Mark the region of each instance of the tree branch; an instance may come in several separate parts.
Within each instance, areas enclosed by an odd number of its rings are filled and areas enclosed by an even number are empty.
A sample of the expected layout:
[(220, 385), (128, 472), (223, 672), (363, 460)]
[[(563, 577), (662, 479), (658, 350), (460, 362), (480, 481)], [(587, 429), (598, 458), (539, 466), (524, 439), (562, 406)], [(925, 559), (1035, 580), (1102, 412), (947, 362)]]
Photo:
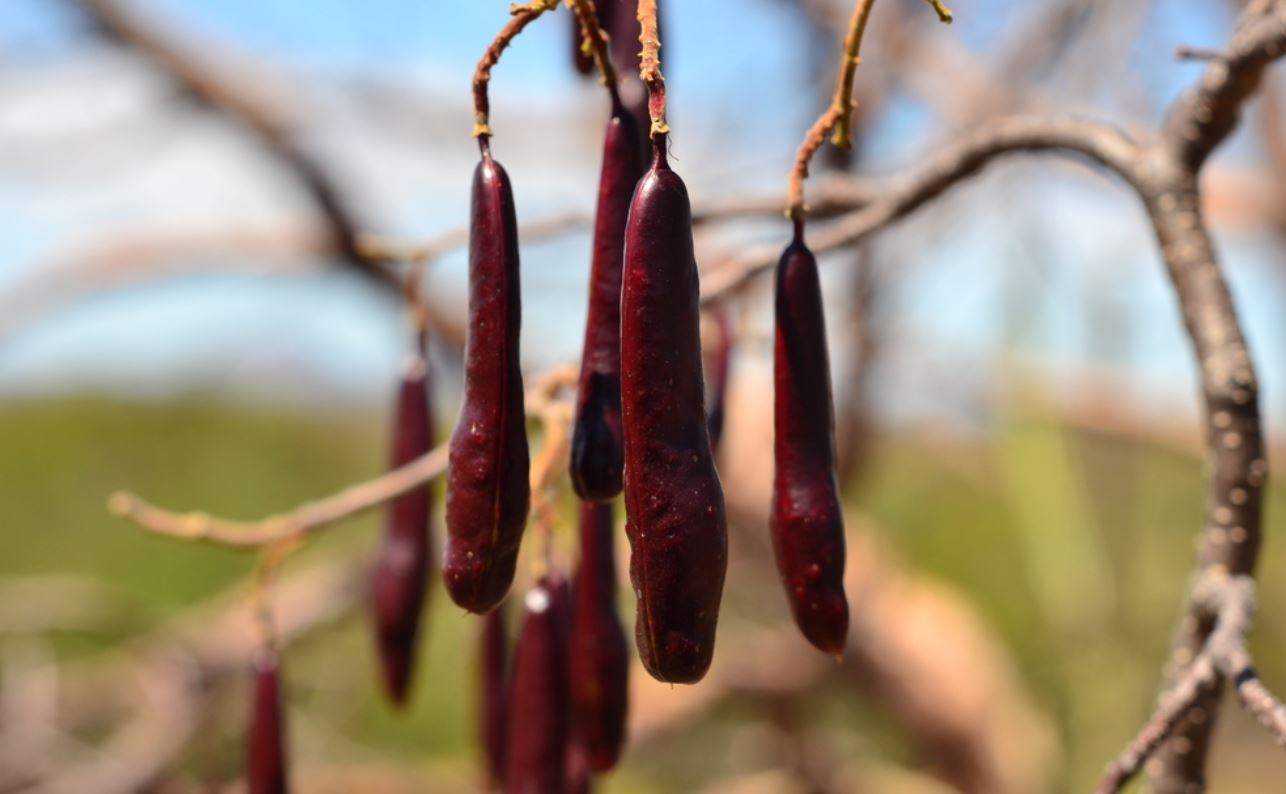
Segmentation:
[(187, 48), (171, 42), (182, 40), (172, 32), (160, 33), (141, 21), (138, 14), (116, 0), (72, 0), (92, 18), (102, 32), (121, 44), (136, 51), (168, 74), (204, 106), (222, 115), (252, 135), (280, 162), (294, 173), (312, 198), (330, 230), (343, 261), (391, 288), (400, 290), (399, 282), (392, 273), (364, 255), (356, 244), (362, 225), (344, 199), (344, 192), (324, 165), (298, 144), (293, 135), (291, 122), (274, 107), (256, 97), (250, 90), (200, 64), (186, 53)]
[[(1109, 169), (1134, 184), (1140, 149), (1127, 135), (1105, 124), (1068, 119), (1048, 119), (1032, 117), (1015, 117), (988, 122), (941, 149), (907, 177), (869, 188), (863, 198), (867, 199), (861, 208), (812, 233), (809, 246), (818, 253), (850, 246), (902, 219), (981, 170), (999, 156), (1013, 153), (1050, 151), (1084, 157)], [(780, 255), (779, 245), (753, 247), (730, 257), (703, 277), (702, 302), (708, 304), (738, 290), (757, 275), (772, 268)]]

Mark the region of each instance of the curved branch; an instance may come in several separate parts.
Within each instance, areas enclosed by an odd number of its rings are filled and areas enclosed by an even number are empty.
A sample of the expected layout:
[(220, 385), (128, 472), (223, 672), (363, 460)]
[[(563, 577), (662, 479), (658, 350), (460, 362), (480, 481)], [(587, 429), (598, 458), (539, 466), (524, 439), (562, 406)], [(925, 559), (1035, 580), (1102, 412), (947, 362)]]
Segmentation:
[[(816, 253), (850, 246), (905, 217), (987, 166), (994, 158), (1011, 153), (1051, 151), (1083, 157), (1104, 166), (1132, 184), (1138, 184), (1139, 146), (1126, 135), (1106, 124), (1081, 120), (1016, 117), (990, 122), (940, 150), (908, 177), (882, 188), (872, 187), (868, 192), (870, 199), (862, 208), (813, 233), (810, 245)], [(781, 254), (777, 245), (752, 248), (720, 265), (703, 278), (702, 303), (714, 302), (737, 290), (760, 273), (772, 268)]]
[(153, 30), (117, 0), (73, 0), (93, 19), (104, 34), (141, 54), (171, 77), (204, 106), (224, 116), (254, 136), (269, 152), (294, 173), (308, 192), (328, 225), (344, 262), (375, 278), (386, 286), (400, 292), (400, 282), (388, 271), (362, 254), (355, 243), (362, 225), (345, 200), (343, 191), (323, 164), (301, 147), (292, 134), (290, 120), (244, 87), (199, 64), (180, 46), (170, 43), (176, 37)]
[(1286, 52), (1286, 8), (1266, 2), (1263, 8), (1250, 8), (1246, 13), (1226, 52), (1210, 61), (1199, 84), (1186, 92), (1173, 104), (1163, 132), (1169, 146), (1183, 165), (1191, 172), (1199, 170), (1213, 150), (1227, 138), (1239, 120), (1241, 106), (1257, 88), (1266, 67)]
[(252, 522), (241, 522), (214, 517), (202, 512), (179, 514), (164, 510), (131, 493), (118, 491), (109, 498), (109, 511), (115, 516), (129, 520), (152, 533), (180, 539), (201, 541), (234, 548), (256, 549), (323, 528), (380, 505), (431, 481), (445, 472), (448, 456), (447, 444), (443, 444), (416, 460), (375, 479), (352, 486), (324, 499), (304, 504), (287, 513)]
[[(131, 493), (118, 491), (108, 499), (108, 509), (113, 515), (130, 521), (152, 533), (182, 540), (199, 541), (232, 548), (255, 550), (288, 540), (300, 538), (383, 504), (442, 475), (448, 464), (448, 444), (444, 443), (410, 463), (367, 481), (351, 486), (320, 500), (303, 504), (286, 513), (251, 522), (237, 521), (214, 517), (204, 512), (176, 513), (158, 507)], [(577, 369), (569, 365), (551, 369), (538, 378), (527, 395), (528, 415), (547, 415), (557, 393), (576, 382)]]
[[(1268, 473), (1258, 401), (1258, 379), (1230, 293), (1202, 215), (1199, 172), (1210, 154), (1236, 127), (1241, 105), (1256, 88), (1267, 65), (1286, 51), (1286, 1), (1262, 0), (1250, 5), (1241, 18), (1226, 55), (1208, 65), (1200, 83), (1177, 100), (1170, 110), (1162, 144), (1150, 159), (1144, 200), (1183, 312), (1183, 318), (1200, 370), (1210, 475), (1198, 562), (1199, 577), (1253, 577), (1261, 543), (1263, 491)], [(1150, 775), (1151, 786), (1157, 793), (1204, 791), (1206, 766), (1219, 700), (1229, 672), (1225, 668), (1177, 726), (1173, 736), (1160, 749)], [(1201, 653), (1225, 627), (1194, 599), (1177, 628), (1161, 700), (1166, 700), (1181, 686)], [(1241, 697), (1263, 706), (1264, 700), (1236, 674), (1231, 677)], [(1271, 707), (1256, 713), (1270, 728), (1274, 725)]]

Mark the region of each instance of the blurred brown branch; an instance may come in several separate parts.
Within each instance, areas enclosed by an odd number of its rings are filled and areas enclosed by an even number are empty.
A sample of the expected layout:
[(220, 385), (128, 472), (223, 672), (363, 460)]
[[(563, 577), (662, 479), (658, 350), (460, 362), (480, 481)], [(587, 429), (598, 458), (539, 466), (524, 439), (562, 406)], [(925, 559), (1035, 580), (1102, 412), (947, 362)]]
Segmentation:
[[(249, 660), (261, 641), (254, 613), (240, 585), (157, 629), (131, 652), (119, 656), (95, 657), (59, 669), (60, 722), (69, 726), (100, 721), (104, 711), (124, 718), (87, 756), (81, 753), (33, 768), (20, 768), (27, 759), (10, 757), (0, 740), (0, 754), (19, 767), (4, 769), (6, 776), (34, 779), (34, 786), (21, 789), (32, 794), (129, 794), (150, 788), (203, 726), (203, 713), (218, 687), (248, 670)], [(289, 643), (351, 612), (360, 602), (364, 587), (363, 566), (334, 562), (295, 574), (280, 582), (275, 591), (275, 616), (282, 643)]]
[[(1195, 716), (1203, 699), (1216, 689), (1221, 679), (1231, 681), (1243, 706), (1271, 733), (1279, 744), (1286, 745), (1286, 707), (1267, 690), (1256, 674), (1246, 644), (1254, 613), (1255, 583), (1250, 576), (1228, 577), (1220, 572), (1209, 572), (1193, 593), (1194, 610), (1202, 612), (1215, 626), (1201, 652), (1172, 683), (1152, 717), (1119, 758), (1109, 766), (1108, 774), (1095, 794), (1116, 794), (1139, 772), (1147, 758), (1172, 736), (1182, 720)], [(1201, 722), (1214, 715), (1203, 715)]]
[(299, 143), (292, 128), (293, 120), (282, 114), (279, 108), (261, 99), (251, 90), (224, 74), (203, 65), (186, 53), (192, 44), (179, 44), (186, 39), (175, 30), (163, 29), (142, 22), (137, 11), (116, 0), (72, 0), (91, 17), (102, 32), (123, 45), (138, 52), (168, 74), (203, 105), (225, 117), (252, 135), (284, 166), (294, 173), (313, 200), (325, 221), (343, 261), (394, 289), (399, 289), (399, 282), (390, 272), (364, 254), (356, 242), (363, 225), (345, 199), (345, 192), (322, 162)]
[[(353, 485), (325, 498), (299, 506), (286, 513), (251, 522), (242, 522), (218, 518), (200, 511), (181, 514), (162, 509), (131, 493), (119, 491), (110, 497), (108, 507), (112, 514), (130, 521), (149, 532), (178, 539), (204, 542), (238, 549), (256, 549), (298, 539), (385, 503), (438, 477), (446, 471), (448, 459), (448, 445), (444, 443), (412, 462), (365, 482)], [(576, 371), (572, 366), (553, 368), (536, 379), (527, 396), (527, 414), (535, 416), (544, 415), (560, 390), (575, 383)]]

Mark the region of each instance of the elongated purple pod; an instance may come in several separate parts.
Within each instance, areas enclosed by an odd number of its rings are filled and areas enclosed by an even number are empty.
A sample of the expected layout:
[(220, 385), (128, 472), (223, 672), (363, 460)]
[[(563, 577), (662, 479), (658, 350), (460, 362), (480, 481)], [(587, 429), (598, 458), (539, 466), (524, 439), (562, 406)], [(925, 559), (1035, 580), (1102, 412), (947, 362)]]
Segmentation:
[(278, 655), (272, 649), (263, 649), (256, 656), (253, 663), (255, 678), (252, 711), (252, 720), (249, 734), (246, 767), (247, 794), (285, 794), (289, 791), (288, 776), (288, 759), (285, 730), (285, 721), (281, 703), (280, 664)]
[(469, 254), (469, 331), (466, 345), (464, 392), (461, 413), (450, 442), (446, 513), (448, 536), (443, 559), (444, 583), (455, 604), (480, 615), (493, 608), (505, 597), (513, 581), (517, 557), (529, 507), (529, 455), (526, 433), (522, 376), (519, 361), (519, 341), (521, 322), (518, 239), (512, 190), (505, 170), (493, 159), (484, 138), (481, 160), (474, 175)]
[(731, 373), (731, 363), (734, 346), (733, 330), (727, 307), (720, 303), (711, 313), (718, 331), (717, 343), (708, 363), (709, 375), (707, 379), (710, 402), (707, 417), (707, 422), (713, 451), (717, 454), (722, 439), (726, 414), (726, 405), (727, 391)]
[[(426, 483), (393, 500), (389, 505), (384, 533), (372, 574), (372, 590), (377, 644), (379, 651), (384, 689), (391, 702), (398, 706), (406, 704), (417, 653), (417, 645), (432, 559), (432, 488)], [(406, 367), (397, 397), (390, 464), (396, 469), (428, 453), (434, 444), (428, 366), (422, 334), (419, 348)]]
[(480, 650), (479, 711), (478, 726), (490, 790), (499, 791), (503, 789), (505, 754), (505, 742), (507, 730), (506, 715), (508, 695), (507, 661), (507, 644), (503, 604), (484, 616), (479, 640)]
[(550, 574), (528, 592), (524, 600), (525, 612), (514, 656), (508, 706), (509, 716), (504, 779), (506, 794), (562, 794), (566, 781), (566, 758), (570, 731), (567, 692), (567, 653), (566, 642), (568, 598), (565, 580)]
[(611, 503), (585, 503), (580, 506), (580, 559), (572, 592), (572, 615), (569, 648), (570, 692), (574, 739), (589, 769), (603, 773), (616, 765), (624, 742), (628, 700), (629, 651), (625, 633), (616, 609), (617, 584), (614, 547), (614, 511)]
[(775, 468), (770, 527), (778, 569), (795, 620), (806, 638), (817, 648), (832, 655), (841, 655), (846, 642), (849, 614), (843, 583), (846, 554), (845, 532), (835, 470), (834, 421), (823, 305), (815, 257), (802, 240), (802, 224), (797, 224), (795, 238), (782, 255), (776, 272), (774, 372), (775, 398)]
[(664, 136), (657, 136), (652, 167), (638, 184), (627, 227), (622, 296), (622, 400), (625, 447), (624, 492), (631, 554), (630, 573), (637, 599), (636, 641), (642, 662), (653, 677), (670, 683), (693, 683), (703, 678), (711, 662), (727, 561), (727, 528), (723, 493), (713, 460), (705, 414), (698, 304), (699, 285), (692, 240), (690, 203), (684, 182), (667, 163)]
[(620, 397), (620, 305), (625, 233), (632, 197), (642, 171), (637, 148), (638, 132), (634, 118), (617, 104), (607, 125), (595, 223), (588, 313), (583, 348), (570, 460), (571, 479), (578, 495), (585, 500), (608, 500), (621, 492), (624, 449)]

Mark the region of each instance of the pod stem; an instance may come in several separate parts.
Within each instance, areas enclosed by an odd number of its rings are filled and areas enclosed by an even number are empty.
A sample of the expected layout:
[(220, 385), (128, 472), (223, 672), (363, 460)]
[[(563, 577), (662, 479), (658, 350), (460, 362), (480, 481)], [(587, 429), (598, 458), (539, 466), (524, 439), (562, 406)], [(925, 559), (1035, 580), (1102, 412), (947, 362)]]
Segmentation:
[[(807, 132), (797, 153), (795, 162), (788, 178), (788, 199), (787, 216), (792, 219), (802, 218), (807, 212), (803, 197), (804, 182), (809, 174), (809, 165), (813, 156), (821, 147), (830, 133), (833, 145), (842, 148), (850, 148), (852, 141), (852, 118), (857, 104), (853, 96), (857, 66), (861, 63), (860, 50), (865, 31), (875, 0), (858, 0), (849, 23), (843, 45), (835, 94), (832, 103)], [(953, 19), (951, 11), (939, 0), (926, 0), (934, 9), (943, 23), (950, 23)]]
[[(542, 384), (538, 390), (543, 399), (534, 400), (532, 413), (539, 417), (545, 431), (540, 452), (532, 462), (530, 473), (530, 487), (533, 520), (541, 539), (541, 553), (533, 560), (534, 574), (537, 579), (551, 569), (557, 513), (555, 490), (560, 478), (567, 470), (570, 448), (573, 408), (564, 400), (554, 398), (563, 385), (563, 377), (555, 377)], [(570, 383), (575, 383), (575, 373), (569, 371)]]
[(618, 88), (618, 78), (609, 53), (609, 35), (602, 26), (593, 0), (566, 0), (566, 4), (578, 21), (582, 37), (581, 47), (584, 52), (591, 55), (599, 71), (602, 83), (609, 92), (614, 112), (622, 106)]
[(406, 270), (402, 283), (403, 296), (406, 303), (407, 317), (416, 335), (417, 346), (422, 350), (426, 340), (430, 317), (430, 311), (421, 289), (423, 270), (420, 266), (410, 265)]
[(557, 521), (557, 512), (553, 491), (559, 475), (565, 467), (569, 444), (568, 422), (562, 420), (561, 416), (556, 419), (552, 415), (545, 417), (545, 437), (541, 452), (533, 464), (531, 474), (532, 507), (536, 525), (541, 537), (542, 553), (537, 561), (539, 575), (549, 570), (552, 556), (554, 531)]
[(490, 105), (488, 91), (492, 68), (497, 64), (503, 52), (516, 37), (532, 22), (546, 12), (557, 8), (560, 0), (533, 0), (527, 4), (511, 6), (511, 18), (484, 53), (477, 66), (473, 80), (473, 88), (475, 119), (472, 135), (482, 141), (492, 134), (489, 122)]
[(256, 628), (259, 633), (259, 646), (268, 650), (275, 650), (277, 642), (271, 599), (271, 589), (273, 580), (282, 563), (301, 545), (300, 541), (293, 539), (274, 543), (263, 548), (259, 555), (255, 571), (251, 595), (251, 604)]
[(661, 70), (660, 55), (661, 45), (656, 0), (639, 0), (637, 8), (637, 17), (640, 24), (640, 42), (642, 46), (640, 65), (640, 77), (647, 87), (649, 98), (649, 113), (651, 121), (649, 136), (655, 141), (670, 131), (666, 118), (666, 93), (665, 80)]

